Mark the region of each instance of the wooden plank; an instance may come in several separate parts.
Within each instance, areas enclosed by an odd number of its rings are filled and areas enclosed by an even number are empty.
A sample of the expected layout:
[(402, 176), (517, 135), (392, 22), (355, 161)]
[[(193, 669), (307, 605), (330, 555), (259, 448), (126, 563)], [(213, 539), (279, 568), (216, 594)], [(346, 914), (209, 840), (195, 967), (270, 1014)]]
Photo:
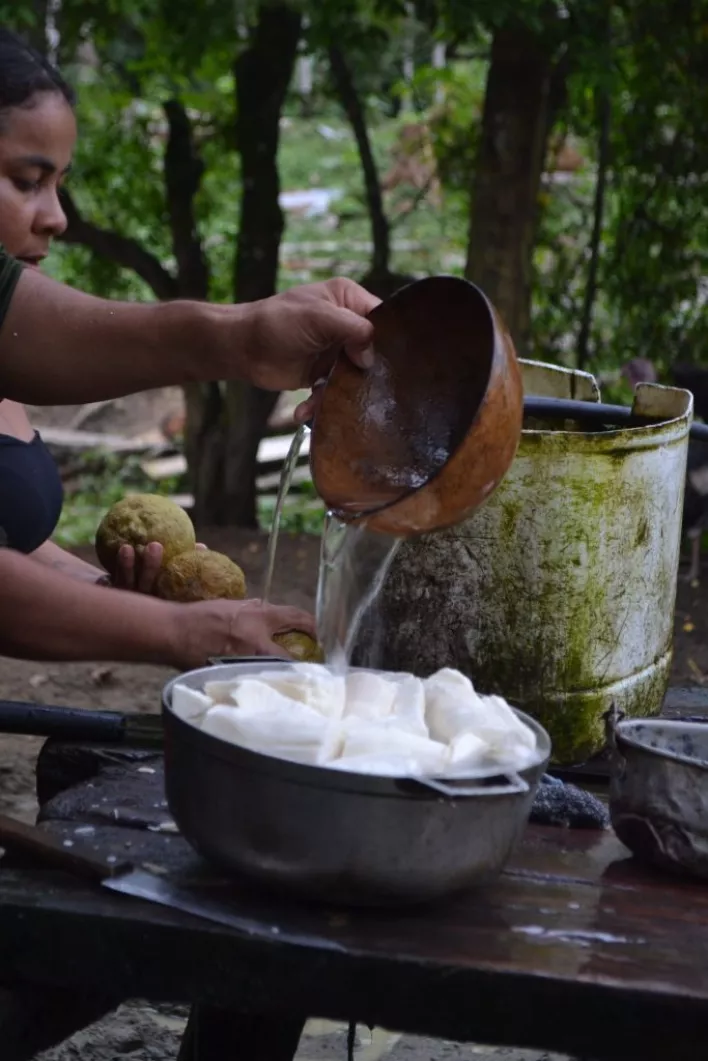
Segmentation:
[(513, 869), (495, 886), (435, 907), (387, 914), (313, 908), (255, 894), (234, 880), (228, 890), (239, 910), (264, 926), (260, 936), (246, 936), (163, 909), (91, 889), (50, 872), (10, 870), (0, 873), (0, 965), (6, 978), (20, 974), (38, 985), (60, 985), (82, 991), (96, 982), (144, 999), (169, 998), (228, 1008), (236, 997), (245, 1011), (289, 1015), (304, 1013), (459, 1040), (522, 1046), (611, 1061), (694, 1061), (697, 1043), (708, 1041), (708, 979), (704, 973), (708, 942), (708, 896), (704, 888), (634, 872), (619, 843), (603, 833), (569, 848), (564, 830), (534, 830)]
[[(305, 1013), (440, 1037), (551, 1050), (608, 1061), (664, 1061), (669, 1055), (681, 1061), (696, 1057), (696, 1043), (708, 1041), (708, 979), (704, 970), (708, 947), (708, 891), (704, 886), (638, 867), (612, 833), (530, 828), (504, 876), (492, 888), (475, 890), (436, 906), (387, 912), (339, 911), (296, 903), (231, 880), (208, 877), (209, 893), (226, 897), (257, 930), (247, 935), (89, 887), (65, 877), (38, 870), (0, 867), (0, 967), (5, 975), (46, 987), (61, 986), (81, 992), (98, 982), (113, 994), (179, 1000), (227, 1009), (236, 998), (245, 1012), (293, 1018)], [(181, 837), (131, 827), (141, 816), (153, 824), (164, 815), (153, 775), (140, 772), (148, 761), (128, 763), (113, 761), (110, 794), (95, 784), (91, 801), (75, 806), (70, 792), (42, 812), (57, 814), (43, 826), (68, 841), (90, 817), (93, 830), (87, 841), (104, 855), (147, 861), (179, 879), (197, 880), (195, 856)], [(140, 808), (145, 801), (125, 769), (149, 788), (147, 816)]]
[[(181, 1061), (211, 1061), (218, 1043), (234, 1045), (239, 1029), (257, 1026), (264, 1013), (275, 1037), (272, 1058), (286, 1058), (287, 1035), (300, 1027), (303, 1013), (441, 1037), (557, 1051), (604, 1061), (690, 1061), (708, 1039), (708, 977), (704, 974), (708, 941), (708, 890), (702, 885), (639, 867), (611, 833), (529, 828), (505, 875), (493, 888), (477, 890), (432, 907), (385, 912), (335, 911), (269, 896), (236, 880), (210, 883), (211, 895), (217, 887), (259, 931), (247, 936), (160, 908), (96, 890), (55, 873), (0, 866), (0, 965), (4, 977), (33, 985), (81, 994), (99, 984), (114, 997), (185, 1000), (196, 1004), (193, 1026), (206, 1014), (206, 1040), (215, 1048), (200, 1055), (190, 1032)], [(111, 825), (94, 816), (92, 843), (99, 850), (159, 863), (166, 872), (194, 876), (194, 856), (181, 838), (133, 828), (130, 819), (121, 820), (123, 804), (139, 812), (142, 799), (125, 777), (125, 764), (112, 760), (114, 794), (106, 801)], [(92, 811), (54, 802), (55, 817), (44, 826), (68, 840)], [(699, 709), (707, 699), (703, 690), (676, 690), (669, 701)], [(218, 1017), (234, 1000), (255, 1018)], [(165, 814), (156, 792), (148, 799), (150, 821)], [(144, 771), (147, 759), (128, 764), (129, 771)]]
[(146, 475), (152, 479), (157, 480), (183, 475), (187, 472), (187, 463), (184, 454), (175, 454), (169, 456), (152, 459), (141, 463), (141, 469)]
[(134, 438), (105, 433), (52, 427), (44, 427), (40, 433), (47, 446), (71, 450), (105, 450), (113, 453), (126, 452), (139, 452), (168, 445), (160, 433)]
[[(280, 467), (287, 456), (294, 436), (292, 432), (286, 435), (269, 436), (262, 439), (258, 449), (257, 459), (259, 466)], [(140, 467), (149, 477), (157, 480), (185, 474), (187, 470), (186, 458), (182, 453), (143, 462)], [(304, 464), (309, 461), (309, 438), (305, 438), (297, 463)]]
[[(272, 492), (275, 496), (279, 487), (280, 481), (280, 471), (272, 471), (267, 474), (259, 476), (256, 482), (257, 489), (259, 493), (265, 493)], [(291, 489), (296, 489), (304, 484), (313, 482), (312, 480), (309, 464), (295, 468), (291, 484)]]
[[(325, 254), (340, 253), (343, 245), (339, 242), (330, 240), (331, 241), (317, 241), (287, 242), (281, 243), (281, 256), (298, 256), (304, 254)], [(427, 244), (416, 241), (404, 239), (394, 239), (391, 245), (393, 251), (402, 251), (409, 252), (429, 249)], [(360, 251), (367, 256), (372, 250), (374, 245), (369, 241), (347, 240), (347, 248), (351, 251)]]

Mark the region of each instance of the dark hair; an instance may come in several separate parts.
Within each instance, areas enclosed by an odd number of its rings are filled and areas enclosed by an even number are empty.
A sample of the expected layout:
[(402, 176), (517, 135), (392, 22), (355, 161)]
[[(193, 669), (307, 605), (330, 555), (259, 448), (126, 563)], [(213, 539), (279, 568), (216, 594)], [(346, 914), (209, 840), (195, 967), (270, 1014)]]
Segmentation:
[(0, 27), (0, 120), (4, 111), (17, 107), (32, 106), (36, 94), (51, 92), (60, 94), (73, 109), (76, 94), (47, 59), (38, 51), (10, 30)]

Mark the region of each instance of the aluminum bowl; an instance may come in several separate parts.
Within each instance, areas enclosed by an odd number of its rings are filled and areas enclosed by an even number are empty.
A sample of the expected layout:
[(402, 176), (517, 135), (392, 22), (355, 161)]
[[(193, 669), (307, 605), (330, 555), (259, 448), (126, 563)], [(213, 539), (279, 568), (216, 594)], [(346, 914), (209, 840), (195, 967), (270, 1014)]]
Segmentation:
[(171, 712), (172, 686), (178, 682), (201, 689), (208, 680), (224, 680), (292, 666), (288, 663), (259, 661), (209, 667), (191, 671), (168, 683), (163, 692), (166, 792), (170, 810), (183, 835), (199, 853), (225, 870), (303, 897), (351, 905), (384, 905), (424, 902), (495, 879), (507, 863), (525, 827), (538, 782), (550, 757), (550, 740), (543, 727), (523, 713), (516, 712), (536, 733), (539, 761), (518, 774), (470, 780), (418, 780), (367, 776), (289, 762), (247, 750), (206, 734)]
[(618, 837), (638, 859), (662, 868), (708, 880), (708, 723), (655, 719), (622, 719), (610, 716), (608, 720), (608, 736), (612, 754), (612, 769), (610, 789), (610, 814), (613, 827)]

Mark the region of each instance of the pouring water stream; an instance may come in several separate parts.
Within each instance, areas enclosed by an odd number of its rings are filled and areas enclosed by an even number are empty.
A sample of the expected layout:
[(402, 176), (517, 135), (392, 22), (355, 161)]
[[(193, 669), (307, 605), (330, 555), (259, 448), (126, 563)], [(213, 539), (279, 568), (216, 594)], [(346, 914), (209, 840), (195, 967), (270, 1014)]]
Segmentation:
[(306, 425), (302, 425), (296, 431), (283, 464), (268, 542), (265, 573), (261, 597), (264, 602), (268, 602), (271, 596), (276, 554), (284, 505), (291, 487), (299, 456), (306, 438), (311, 434)]
[[(401, 540), (367, 530), (365, 525), (350, 525), (342, 522), (331, 513), (327, 513), (322, 534), (316, 598), (316, 622), (319, 642), (322, 646), (327, 665), (342, 673), (349, 665), (363, 619), (379, 595)], [(270, 600), (283, 511), (304, 442), (309, 435), (309, 429), (303, 425), (296, 431), (283, 464), (268, 543), (262, 597), (264, 601)]]

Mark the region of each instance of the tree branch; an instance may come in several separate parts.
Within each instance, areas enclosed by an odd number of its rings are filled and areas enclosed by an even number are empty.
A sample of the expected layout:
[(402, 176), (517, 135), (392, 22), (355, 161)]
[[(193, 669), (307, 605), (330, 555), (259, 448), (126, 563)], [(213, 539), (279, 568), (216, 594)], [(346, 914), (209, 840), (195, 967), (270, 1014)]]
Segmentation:
[(129, 237), (125, 237), (114, 231), (105, 229), (83, 219), (69, 193), (63, 189), (62, 194), (62, 205), (67, 218), (68, 226), (61, 238), (66, 243), (84, 246), (94, 253), (136, 273), (151, 289), (158, 299), (165, 301), (176, 298), (179, 292), (175, 279), (154, 255), (145, 250), (137, 241)]
[(424, 186), (417, 191), (411, 203), (406, 208), (402, 210), (395, 216), (390, 225), (391, 232), (396, 228), (414, 212), (424, 200), (431, 189), (436, 174), (433, 174), (426, 179)]
[(333, 81), (343, 109), (351, 125), (357, 144), (363, 171), (367, 203), (371, 224), (373, 248), (372, 273), (384, 275), (389, 273), (390, 245), (389, 223), (385, 213), (380, 180), (368, 132), (364, 108), (356, 88), (352, 74), (344, 54), (337, 45), (331, 44), (329, 48), (329, 60)]
[(204, 299), (208, 298), (209, 280), (209, 270), (199, 235), (194, 210), (194, 198), (199, 189), (205, 166), (195, 150), (190, 119), (182, 102), (175, 97), (164, 103), (163, 108), (170, 128), (164, 156), (164, 173), (166, 189), (166, 199), (172, 237), (173, 251), (178, 264), (178, 283), (180, 295), (187, 298)]
[(590, 254), (583, 306), (577, 343), (577, 367), (581, 370), (585, 369), (588, 360), (593, 311), (598, 289), (598, 274), (600, 259), (606, 188), (609, 165), (612, 100), (607, 90), (601, 90), (599, 98), (599, 116), (600, 120), (598, 166), (595, 189), (593, 213), (593, 223), (590, 241)]

